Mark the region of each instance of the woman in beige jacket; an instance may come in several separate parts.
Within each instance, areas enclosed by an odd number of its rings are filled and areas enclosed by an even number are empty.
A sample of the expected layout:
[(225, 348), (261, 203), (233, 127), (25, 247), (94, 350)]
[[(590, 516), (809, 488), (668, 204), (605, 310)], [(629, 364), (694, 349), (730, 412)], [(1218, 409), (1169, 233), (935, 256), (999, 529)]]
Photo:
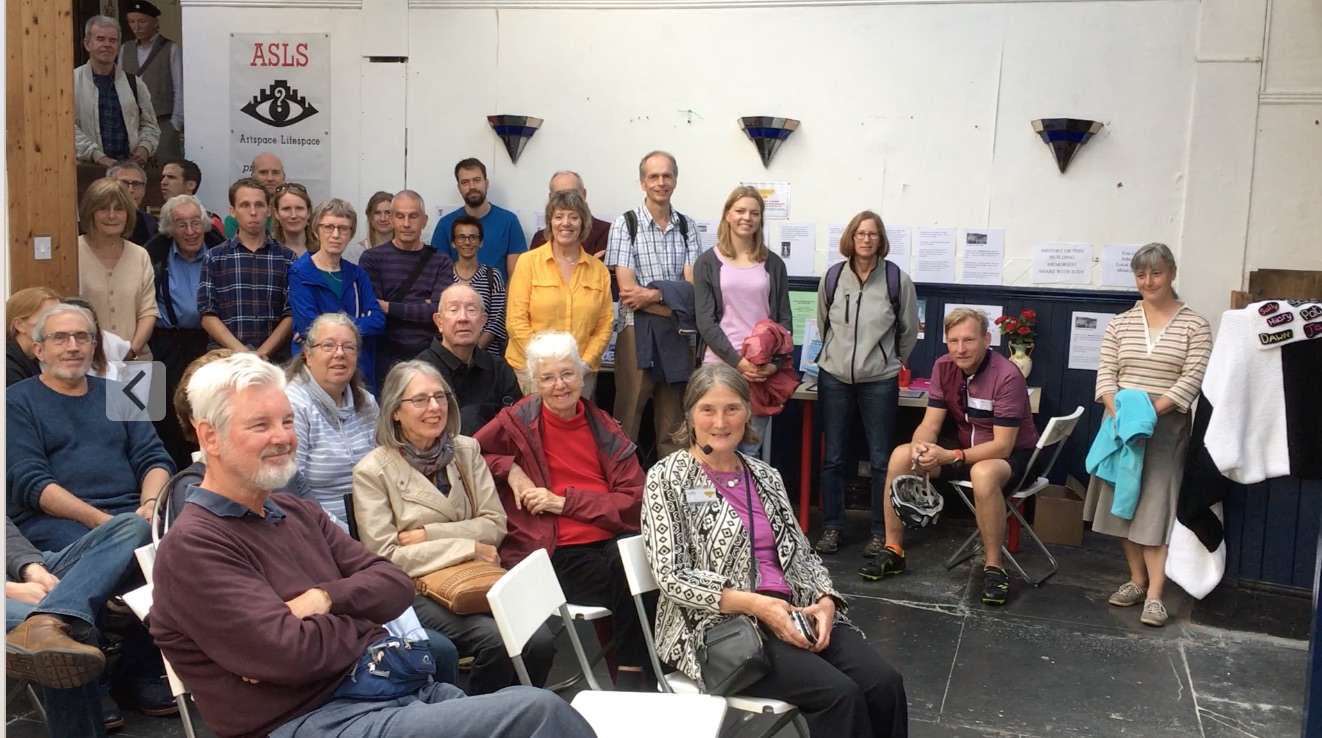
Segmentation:
[[(360, 538), (365, 547), (399, 565), (410, 577), (417, 578), (449, 566), (474, 560), (498, 564), (497, 547), (506, 535), (506, 516), (476, 440), (459, 434), (460, 419), (457, 399), (438, 371), (428, 363), (412, 360), (392, 367), (381, 391), (376, 437), (378, 446), (353, 468), (353, 505)], [(488, 614), (458, 615), (420, 594), (413, 603), (423, 625), (447, 635), (462, 655), (475, 657), (466, 691), (471, 695), (490, 693), (519, 682), (493, 618)], [(544, 627), (527, 645), (523, 659), (536, 686), (543, 685), (554, 657), (554, 639)]]

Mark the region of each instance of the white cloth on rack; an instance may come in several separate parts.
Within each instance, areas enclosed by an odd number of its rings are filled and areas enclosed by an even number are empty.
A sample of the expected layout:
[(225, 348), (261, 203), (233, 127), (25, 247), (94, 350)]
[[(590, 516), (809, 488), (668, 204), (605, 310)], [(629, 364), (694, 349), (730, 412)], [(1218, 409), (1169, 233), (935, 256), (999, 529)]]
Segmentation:
[(1227, 310), (1223, 315), (1202, 385), (1202, 391), (1214, 408), (1205, 437), (1206, 448), (1221, 473), (1231, 480), (1244, 484), (1250, 484), (1291, 473), (1280, 350), (1256, 350), (1261, 317), (1255, 309)]

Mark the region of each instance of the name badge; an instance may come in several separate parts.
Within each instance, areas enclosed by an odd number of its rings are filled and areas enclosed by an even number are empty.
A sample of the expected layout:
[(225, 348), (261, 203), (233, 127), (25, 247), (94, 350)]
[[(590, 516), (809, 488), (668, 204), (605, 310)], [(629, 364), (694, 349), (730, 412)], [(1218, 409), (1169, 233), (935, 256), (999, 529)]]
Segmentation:
[(715, 488), (692, 488), (685, 490), (685, 501), (689, 504), (702, 504), (715, 502), (719, 497)]

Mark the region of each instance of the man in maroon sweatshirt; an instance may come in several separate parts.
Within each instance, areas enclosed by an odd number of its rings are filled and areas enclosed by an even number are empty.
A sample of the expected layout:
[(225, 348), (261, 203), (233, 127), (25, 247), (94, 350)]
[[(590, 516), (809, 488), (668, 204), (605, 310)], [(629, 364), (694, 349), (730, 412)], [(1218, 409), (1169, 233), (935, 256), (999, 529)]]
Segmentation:
[(441, 735), (451, 738), (593, 736), (591, 728), (566, 702), (543, 690), (515, 686), (487, 696), (467, 697), (454, 686), (432, 682), (399, 698), (376, 701), (337, 698), (337, 689), (370, 645), (388, 635), (378, 624), (394, 619), (412, 602), (413, 584), (392, 562), (370, 553), (331, 522), (316, 503), (270, 492), (293, 476), (296, 437), (281, 370), (245, 353), (200, 368), (187, 386), (197, 435), (207, 461), (207, 472), (159, 547), (154, 570), (154, 602), (150, 618), (152, 635), (194, 698), (206, 724), (219, 736), (342, 737)]

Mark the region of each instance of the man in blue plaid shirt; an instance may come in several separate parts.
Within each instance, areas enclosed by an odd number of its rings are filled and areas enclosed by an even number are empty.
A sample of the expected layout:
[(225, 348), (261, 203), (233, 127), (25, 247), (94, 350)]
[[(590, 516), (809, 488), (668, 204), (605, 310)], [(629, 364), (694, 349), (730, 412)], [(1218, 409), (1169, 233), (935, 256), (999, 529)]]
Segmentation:
[(278, 361), (289, 357), (292, 323), (288, 294), (287, 269), (295, 258), (292, 251), (268, 236), (265, 226), (269, 210), (266, 189), (254, 179), (244, 178), (235, 182), (229, 189), (230, 214), (238, 223), (238, 231), (234, 237), (208, 251), (202, 267), (197, 297), (202, 326), (211, 337), (211, 348), (223, 347), (242, 352), (254, 352), (264, 359)]

